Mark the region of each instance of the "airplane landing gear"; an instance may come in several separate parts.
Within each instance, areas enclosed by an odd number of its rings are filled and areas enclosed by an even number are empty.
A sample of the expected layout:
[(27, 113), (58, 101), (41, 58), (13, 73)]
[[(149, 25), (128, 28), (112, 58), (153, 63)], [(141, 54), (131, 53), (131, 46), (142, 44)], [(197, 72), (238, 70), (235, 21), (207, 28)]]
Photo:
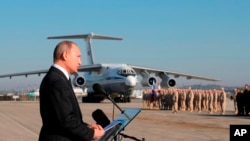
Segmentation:
[(122, 95), (121, 94), (118, 98), (118, 96), (114, 98), (114, 101), (117, 103), (130, 103), (131, 102), (131, 98), (129, 96), (125, 96), (125, 97)]

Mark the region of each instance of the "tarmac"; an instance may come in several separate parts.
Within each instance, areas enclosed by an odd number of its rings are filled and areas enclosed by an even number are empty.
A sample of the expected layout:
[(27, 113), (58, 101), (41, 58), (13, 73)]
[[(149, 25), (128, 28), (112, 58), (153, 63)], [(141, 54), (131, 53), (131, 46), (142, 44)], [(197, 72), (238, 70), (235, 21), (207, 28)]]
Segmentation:
[[(143, 137), (147, 141), (183, 141), (181, 140), (190, 141), (229, 141), (230, 126), (235, 124), (250, 125), (250, 117), (234, 115), (233, 101), (227, 99), (227, 110), (225, 115), (221, 115), (217, 111), (217, 113), (210, 114), (206, 111), (202, 111), (201, 113), (184, 111), (174, 114), (169, 110), (146, 110), (142, 109), (135, 119), (128, 125), (122, 133), (136, 138), (140, 141)], [(39, 101), (0, 101), (0, 141), (37, 141), (38, 139), (40, 129), (42, 124), (39, 111)], [(103, 110), (111, 121), (114, 115), (115, 118), (120, 112), (110, 101), (106, 100), (101, 103), (79, 103), (83, 116), (83, 120), (88, 123), (95, 123), (91, 115), (93, 111), (99, 108)], [(132, 99), (132, 103), (117, 103), (122, 108), (128, 107), (135, 108), (143, 108), (142, 99)], [(129, 141), (134, 140), (129, 138), (123, 138), (122, 141)]]

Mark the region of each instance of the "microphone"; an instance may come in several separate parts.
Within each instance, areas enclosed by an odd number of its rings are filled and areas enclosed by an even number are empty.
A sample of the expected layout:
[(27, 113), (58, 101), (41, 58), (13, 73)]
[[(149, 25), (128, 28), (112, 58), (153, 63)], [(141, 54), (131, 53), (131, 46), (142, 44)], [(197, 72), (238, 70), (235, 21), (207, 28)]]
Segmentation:
[(96, 83), (95, 83), (92, 88), (93, 88), (94, 92), (102, 94), (108, 97), (108, 95), (105, 90), (104, 90), (100, 84)]
[(100, 109), (96, 109), (92, 114), (93, 119), (95, 120), (97, 124), (101, 125), (103, 128), (110, 124), (110, 121), (103, 111)]

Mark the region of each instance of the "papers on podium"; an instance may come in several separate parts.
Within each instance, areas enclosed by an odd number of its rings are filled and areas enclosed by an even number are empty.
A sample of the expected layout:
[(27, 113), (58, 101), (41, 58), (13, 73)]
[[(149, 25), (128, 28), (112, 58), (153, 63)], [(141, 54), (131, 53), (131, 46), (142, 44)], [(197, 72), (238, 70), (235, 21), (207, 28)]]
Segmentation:
[[(118, 132), (121, 132), (136, 116), (140, 113), (141, 109), (142, 108), (125, 108), (124, 111), (124, 113), (122, 113), (115, 118), (114, 120), (118, 121), (122, 124), (121, 125), (119, 129)], [(128, 119), (127, 116), (131, 117)]]
[(123, 111), (123, 113), (119, 114), (111, 123), (104, 128), (105, 132), (104, 136), (98, 140), (96, 141), (108, 141), (113, 139), (118, 136), (120, 132), (124, 130), (127, 125), (140, 113), (141, 109), (142, 108), (125, 108)]

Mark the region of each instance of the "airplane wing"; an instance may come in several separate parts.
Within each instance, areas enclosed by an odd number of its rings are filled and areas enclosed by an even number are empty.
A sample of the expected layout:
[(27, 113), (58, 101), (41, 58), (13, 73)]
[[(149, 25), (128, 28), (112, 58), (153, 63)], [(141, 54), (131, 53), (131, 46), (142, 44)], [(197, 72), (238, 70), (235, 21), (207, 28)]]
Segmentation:
[[(1, 78), (9, 77), (11, 79), (13, 77), (19, 76), (23, 76), (28, 77), (28, 75), (37, 75), (41, 76), (40, 75), (48, 72), (48, 68), (47, 70), (44, 70), (30, 71), (18, 73), (14, 73), (10, 74), (0, 75), (0, 79)], [(97, 71), (102, 68), (101, 64), (95, 64), (93, 65), (83, 65), (79, 67), (78, 71), (80, 72), (84, 72)]]
[(193, 75), (181, 73), (168, 71), (164, 70), (157, 69), (145, 67), (140, 66), (130, 65), (128, 63), (128, 66), (132, 67), (136, 72), (138, 74), (142, 74), (144, 72), (150, 73), (154, 73), (159, 76), (160, 76), (160, 74), (172, 75), (173, 76), (176, 78), (181, 77), (186, 77), (186, 79), (197, 79), (211, 81), (222, 81), (217, 79), (205, 77)]
[(102, 67), (102, 65), (100, 64), (93, 64), (89, 65), (83, 65), (78, 68), (78, 72), (84, 72), (97, 71), (101, 69)]
[(89, 38), (96, 39), (111, 40), (122, 40), (122, 38), (113, 37), (100, 35), (96, 35), (92, 33), (88, 34), (84, 34), (76, 35), (60, 36), (49, 37), (46, 39), (85, 39)]
[(41, 74), (46, 73), (49, 71), (47, 70), (40, 70), (36, 71), (31, 71), (18, 73), (14, 73), (10, 74), (0, 75), (0, 79), (1, 78), (9, 77), (11, 80), (12, 77), (19, 76), (23, 76), (27, 77), (29, 75), (35, 75), (36, 74), (40, 76)]

